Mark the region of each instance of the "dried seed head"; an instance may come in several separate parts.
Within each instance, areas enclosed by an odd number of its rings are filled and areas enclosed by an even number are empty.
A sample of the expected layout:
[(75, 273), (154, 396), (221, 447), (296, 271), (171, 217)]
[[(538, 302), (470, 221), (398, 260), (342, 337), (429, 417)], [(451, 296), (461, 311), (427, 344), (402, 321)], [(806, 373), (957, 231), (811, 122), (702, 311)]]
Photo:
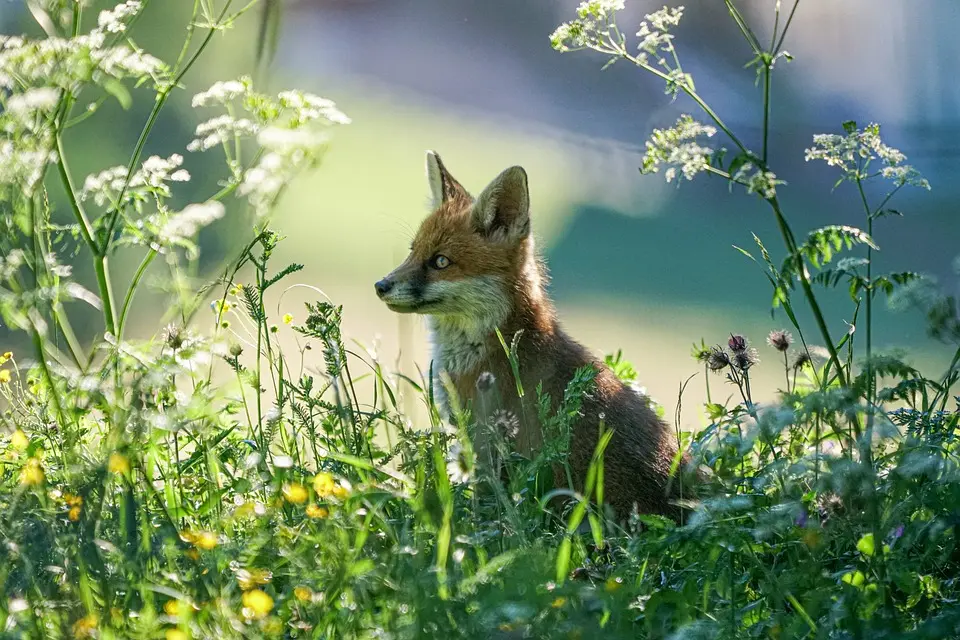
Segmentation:
[(493, 413), (491, 422), (494, 428), (506, 439), (511, 440), (516, 438), (519, 432), (519, 420), (515, 414), (507, 410), (499, 409)]
[(804, 352), (799, 353), (792, 364), (792, 368), (795, 370), (799, 370), (808, 365), (812, 365), (812, 359), (807, 351), (802, 351)]
[(736, 367), (742, 371), (745, 371), (759, 363), (759, 359), (757, 350), (753, 348), (746, 348), (748, 349), (734, 353), (733, 359)]
[(183, 331), (181, 326), (173, 324), (169, 324), (162, 332), (162, 337), (167, 346), (176, 351), (182, 347), (185, 339)]
[(496, 379), (492, 373), (488, 372), (483, 372), (478, 377), (476, 383), (476, 389), (482, 393), (485, 393), (493, 389)]
[(725, 349), (718, 345), (711, 349), (707, 358), (707, 366), (712, 371), (717, 372), (722, 370), (731, 364), (730, 356)]
[(793, 337), (787, 330), (776, 330), (770, 332), (767, 338), (767, 343), (779, 352), (786, 352), (793, 343)]

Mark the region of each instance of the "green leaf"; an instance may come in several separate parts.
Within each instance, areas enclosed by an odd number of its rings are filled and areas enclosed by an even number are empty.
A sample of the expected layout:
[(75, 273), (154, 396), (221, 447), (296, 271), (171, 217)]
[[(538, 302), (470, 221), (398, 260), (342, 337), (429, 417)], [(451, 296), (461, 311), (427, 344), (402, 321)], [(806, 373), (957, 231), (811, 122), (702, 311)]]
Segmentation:
[(855, 133), (857, 130), (857, 123), (853, 120), (849, 120), (842, 123), (843, 128), (846, 133), (851, 134)]
[(844, 583), (848, 584), (861, 590), (865, 581), (865, 575), (859, 570), (845, 573), (840, 580)]
[(857, 544), (858, 551), (867, 556), (873, 556), (875, 552), (874, 533), (869, 533), (860, 538)]

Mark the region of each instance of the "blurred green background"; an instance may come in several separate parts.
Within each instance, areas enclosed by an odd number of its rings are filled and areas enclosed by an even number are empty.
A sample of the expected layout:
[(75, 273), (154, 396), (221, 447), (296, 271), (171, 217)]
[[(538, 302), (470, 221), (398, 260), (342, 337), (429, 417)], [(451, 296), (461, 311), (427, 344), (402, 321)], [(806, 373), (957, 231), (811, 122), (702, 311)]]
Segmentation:
[[(782, 260), (779, 238), (765, 203), (707, 177), (677, 186), (637, 172), (649, 129), (671, 124), (680, 113), (696, 113), (689, 100), (670, 101), (656, 80), (622, 63), (600, 73), (604, 60), (592, 53), (560, 54), (550, 50), (548, 34), (573, 14), (577, 0), (518, 3), (513, 0), (304, 0), (283, 2), (276, 51), (270, 70), (256, 78), (260, 90), (305, 89), (336, 101), (354, 122), (338, 130), (322, 167), (291, 186), (273, 222), (286, 237), (277, 262), (306, 264), (296, 280), (318, 287), (345, 308), (345, 332), (409, 374), (429, 364), (424, 322), (392, 314), (377, 301), (372, 284), (401, 260), (420, 219), (427, 213), (424, 150), (437, 149), (450, 170), (474, 193), (507, 165), (522, 164), (529, 173), (535, 232), (552, 272), (551, 288), (565, 326), (597, 353), (621, 349), (640, 371), (641, 383), (672, 412), (680, 382), (701, 369), (689, 356), (692, 341), (723, 342), (732, 330), (746, 334), (761, 351), (757, 396), (767, 397), (783, 374), (774, 352), (762, 344), (768, 330), (788, 326), (782, 314), (770, 318), (768, 285), (760, 270), (731, 247), (735, 244), (753, 250), (752, 231)], [(881, 121), (886, 142), (902, 150), (933, 185), (933, 192), (903, 192), (894, 205), (906, 215), (878, 223), (878, 272), (909, 269), (935, 274), (950, 291), (959, 287), (949, 264), (960, 249), (959, 187), (953, 179), (960, 153), (960, 88), (952, 72), (960, 47), (952, 35), (960, 25), (960, 5), (936, 1), (810, 0), (802, 2), (786, 46), (797, 60), (778, 68), (774, 88), (772, 163), (787, 184), (781, 191), (786, 214), (799, 234), (826, 223), (865, 225), (857, 196), (847, 186), (830, 193), (836, 176), (827, 167), (804, 164), (803, 151), (814, 133), (839, 131), (842, 120)], [(147, 144), (145, 155), (182, 153), (194, 180), (175, 194), (181, 205), (211, 195), (225, 172), (221, 154), (185, 152), (195, 124), (211, 115), (191, 109), (189, 97), (218, 80), (253, 72), (260, 14), (256, 8), (221, 35), (186, 77)], [(760, 94), (751, 71), (742, 69), (750, 54), (720, 3), (696, 3), (678, 30), (677, 46), (700, 91), (743, 139), (759, 143)], [(135, 106), (126, 112), (113, 102), (66, 138), (76, 178), (126, 161), (153, 101), (144, 89), (135, 89)], [(146, 50), (169, 61), (178, 52), (193, 2), (186, 0), (153, 1), (131, 35)], [(927, 338), (919, 314), (892, 314), (882, 305), (875, 343), (907, 350), (916, 364), (946, 364), (944, 348)], [(247, 238), (252, 224), (238, 201), (230, 201), (227, 218), (203, 232), (203, 266), (215, 267)], [(132, 336), (149, 337), (163, 325), (164, 298), (144, 296), (132, 317)], [(835, 336), (842, 335), (853, 309), (843, 290), (826, 295), (828, 319)], [(37, 32), (21, 2), (7, 2), (0, 10), (3, 33)], [(759, 32), (769, 32), (775, 0), (743, 3)], [(298, 315), (313, 293), (300, 287), (276, 300), (278, 312)], [(634, 2), (621, 15), (625, 33), (663, 2)], [(139, 257), (131, 252), (114, 259), (116, 286), (125, 285)], [(75, 306), (80, 331), (97, 332), (96, 314)], [(699, 379), (686, 397), (690, 402), (703, 398)], [(292, 330), (282, 326), (281, 337), (293, 343)], [(151, 276), (161, 279), (165, 267), (157, 263)]]

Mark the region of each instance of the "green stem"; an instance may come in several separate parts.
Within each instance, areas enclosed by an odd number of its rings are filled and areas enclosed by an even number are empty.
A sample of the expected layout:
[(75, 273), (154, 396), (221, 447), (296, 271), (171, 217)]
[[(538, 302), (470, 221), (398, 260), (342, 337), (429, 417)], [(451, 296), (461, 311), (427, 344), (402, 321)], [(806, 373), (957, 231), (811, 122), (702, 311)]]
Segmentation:
[(843, 387), (848, 386), (846, 375), (841, 364), (840, 359), (819, 304), (814, 293), (802, 258), (799, 254), (795, 238), (781, 210), (778, 199), (774, 195), (768, 202), (774, 211), (779, 230), (790, 255), (797, 261), (797, 271), (805, 297), (830, 355), (830, 359), (837, 371), (838, 380)]
[(118, 343), (122, 338), (130, 306), (137, 290), (140, 282), (147, 268), (157, 255), (157, 251), (151, 248), (141, 262), (129, 286), (122, 305), (117, 331), (117, 337)]

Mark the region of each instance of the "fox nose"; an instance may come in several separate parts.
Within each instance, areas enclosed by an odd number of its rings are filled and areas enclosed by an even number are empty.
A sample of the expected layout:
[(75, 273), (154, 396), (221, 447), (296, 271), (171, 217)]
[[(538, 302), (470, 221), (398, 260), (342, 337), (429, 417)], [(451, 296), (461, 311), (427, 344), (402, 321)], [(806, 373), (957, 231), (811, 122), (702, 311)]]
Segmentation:
[(382, 298), (385, 295), (393, 288), (394, 284), (391, 280), (385, 278), (375, 283), (375, 289), (378, 296)]

